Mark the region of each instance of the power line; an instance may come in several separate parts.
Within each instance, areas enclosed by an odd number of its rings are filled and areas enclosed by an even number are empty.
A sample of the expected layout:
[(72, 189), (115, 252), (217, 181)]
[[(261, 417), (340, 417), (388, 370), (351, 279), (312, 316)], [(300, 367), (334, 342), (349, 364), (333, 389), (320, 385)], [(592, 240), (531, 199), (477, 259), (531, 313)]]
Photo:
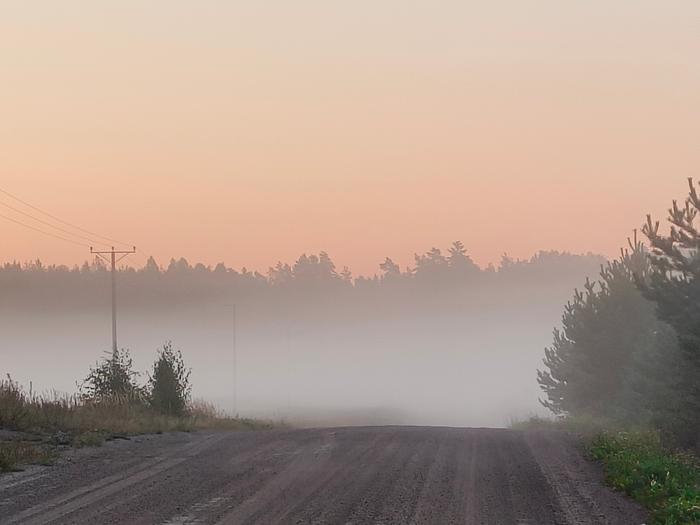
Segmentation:
[(0, 214), (0, 218), (2, 218), (22, 226), (43, 234), (49, 236), (77, 245), (90, 248), (90, 246), (84, 243), (70, 239), (64, 237), (53, 233), (49, 232), (43, 230), (27, 224), (7, 216)]
[(97, 244), (101, 245), (108, 246), (107, 244), (79, 234), (70, 231), (54, 225), (47, 221), (45, 221), (34, 216), (10, 205), (1, 201), (0, 200), (0, 205), (4, 206), (33, 220), (48, 226), (66, 234), (85, 240), (93, 244)]
[[(15, 219), (0, 213), (0, 218), (51, 237), (73, 244), (89, 248), (91, 253), (102, 258), (110, 254), (111, 270), (112, 310), (112, 330), (113, 356), (117, 356), (117, 316), (116, 293), (116, 266), (117, 262), (128, 255), (136, 252), (135, 246), (130, 250), (117, 250), (112, 246), (109, 251), (95, 251), (92, 246), (42, 229)], [(74, 229), (82, 231), (92, 236), (114, 241), (119, 244), (125, 244), (120, 241), (114, 240), (94, 233), (67, 222), (24, 201), (4, 190), (0, 189), (0, 193), (7, 195), (28, 207), (35, 210), (52, 219)], [(24, 211), (0, 201), (0, 205), (4, 206), (33, 220), (71, 236), (87, 240), (92, 244), (105, 244), (57, 226)], [(118, 260), (117, 255), (122, 255)]]
[(32, 209), (65, 225), (78, 230), (82, 232), (107, 241), (112, 242), (126, 246), (130, 246), (130, 244), (95, 233), (63, 220), (50, 213), (43, 210), (25, 201), (5, 190), (0, 187), (0, 192), (6, 195)]

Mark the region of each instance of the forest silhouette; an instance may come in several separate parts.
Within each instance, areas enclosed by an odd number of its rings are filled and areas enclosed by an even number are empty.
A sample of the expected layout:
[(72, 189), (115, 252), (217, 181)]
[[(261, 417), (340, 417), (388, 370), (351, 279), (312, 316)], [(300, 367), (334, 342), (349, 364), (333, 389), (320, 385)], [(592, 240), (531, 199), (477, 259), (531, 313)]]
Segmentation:
[[(118, 271), (120, 306), (167, 306), (222, 300), (253, 304), (298, 301), (311, 305), (325, 299), (331, 299), (347, 302), (413, 300), (414, 304), (435, 307), (435, 298), (461, 297), (470, 302), (496, 294), (518, 296), (522, 292), (518, 287), (525, 287), (536, 293), (540, 286), (547, 288), (562, 283), (575, 284), (577, 279), (597, 271), (606, 258), (592, 254), (578, 255), (554, 251), (542, 251), (528, 259), (513, 259), (504, 254), (498, 266), (489, 265), (483, 269), (475, 264), (460, 241), (455, 241), (445, 253), (438, 247), (414, 256), (414, 264), (403, 269), (389, 257), (379, 264), (376, 275), (354, 277), (349, 267), (338, 269), (328, 253), (302, 254), (293, 264), (280, 262), (263, 273), (244, 268), (237, 270), (220, 263), (212, 267), (188, 262), (185, 258), (172, 259), (163, 267), (151, 256), (143, 267), (122, 266)], [(46, 265), (39, 261), (6, 263), (0, 267), (0, 307), (39, 309), (57, 304), (70, 309), (92, 308), (107, 305), (106, 286), (110, 270), (99, 258), (80, 266)]]
[[(562, 306), (586, 276), (599, 273), (604, 257), (544, 251), (522, 261), (504, 256), (498, 265), (477, 266), (459, 241), (443, 250), (436, 248), (417, 254), (410, 268), (401, 267), (388, 257), (378, 263), (376, 275), (354, 277), (348, 268), (338, 268), (328, 253), (304, 254), (292, 263), (281, 262), (263, 272), (231, 268), (222, 264), (210, 267), (178, 258), (162, 266), (151, 257), (143, 267), (121, 266), (117, 276), (119, 347), (131, 350), (137, 369), (146, 370), (154, 350), (170, 339), (185, 354), (193, 370), (194, 394), (230, 408), (231, 384), (232, 304), (236, 304), (240, 405), (244, 414), (308, 420), (313, 423), (361, 422), (505, 425), (510, 418), (544, 410), (538, 403), (539, 390), (534, 378), (552, 329), (560, 320)], [(6, 264), (0, 268), (0, 324), (7, 353), (4, 369), (25, 383), (33, 380), (36, 387), (72, 391), (75, 382), (110, 345), (110, 270), (99, 260), (75, 267), (45, 265), (40, 262)], [(504, 386), (492, 394), (488, 402), (473, 403), (497, 378)], [(49, 354), (49, 362), (37, 358)]]

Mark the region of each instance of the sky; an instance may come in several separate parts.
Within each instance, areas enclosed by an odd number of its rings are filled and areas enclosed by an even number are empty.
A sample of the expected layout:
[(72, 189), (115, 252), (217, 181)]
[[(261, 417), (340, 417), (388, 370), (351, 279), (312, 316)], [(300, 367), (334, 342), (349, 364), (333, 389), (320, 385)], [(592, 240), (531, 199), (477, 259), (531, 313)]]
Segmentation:
[[(461, 239), (478, 263), (498, 262), (503, 253), (524, 258), (543, 248), (614, 255), (649, 211), (662, 218), (672, 198), (684, 197), (687, 176), (700, 177), (700, 9), (698, 0), (444, 1), (381, 0), (345, 2), (324, 0), (270, 1), (65, 1), (0, 0), (0, 188), (75, 225), (137, 246), (140, 255), (154, 255), (161, 264), (181, 255), (192, 261), (263, 270), (281, 260), (290, 262), (303, 252), (328, 251), (340, 268), (346, 264), (357, 273), (372, 274), (386, 255), (406, 266), (417, 253)], [(89, 259), (87, 248), (43, 235), (0, 217), (1, 260), (31, 260), (71, 264)], [(42, 228), (46, 227), (6, 207), (19, 204), (0, 193), (0, 214)]]

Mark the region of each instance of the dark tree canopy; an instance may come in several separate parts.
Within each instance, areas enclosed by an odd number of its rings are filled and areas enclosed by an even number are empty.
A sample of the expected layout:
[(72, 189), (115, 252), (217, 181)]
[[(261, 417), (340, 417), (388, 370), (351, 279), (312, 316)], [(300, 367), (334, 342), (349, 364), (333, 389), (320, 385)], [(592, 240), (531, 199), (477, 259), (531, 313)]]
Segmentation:
[(553, 345), (545, 350), (545, 371), (538, 371), (538, 381), (546, 396), (542, 403), (556, 414), (582, 415), (638, 422), (650, 422), (669, 400), (663, 394), (661, 368), (648, 366), (650, 362), (665, 361), (675, 355), (675, 336), (669, 327), (657, 319), (654, 304), (643, 296), (636, 283), (648, 279), (650, 267), (646, 249), (635, 239), (619, 258), (603, 267), (598, 282), (587, 280), (582, 291), (576, 290), (573, 299), (566, 306), (562, 321), (562, 329), (555, 330)]
[(651, 257), (652, 269), (648, 282), (643, 288), (646, 296), (657, 304), (659, 317), (672, 326), (677, 332), (682, 362), (674, 379), (682, 403), (676, 415), (679, 428), (684, 429), (682, 440), (686, 445), (697, 445), (700, 438), (700, 233), (697, 228), (696, 221), (700, 207), (700, 202), (693, 179), (689, 179), (689, 193), (682, 205), (674, 200), (668, 212), (669, 231), (666, 235), (660, 231), (660, 224), (649, 216), (643, 230), (652, 247)]
[[(220, 263), (212, 268), (199, 263), (193, 265), (184, 258), (173, 259), (164, 267), (159, 266), (153, 257), (149, 257), (141, 268), (124, 267), (119, 270), (118, 280), (120, 303), (126, 307), (168, 307), (172, 305), (234, 300), (238, 303), (269, 302), (279, 304), (289, 297), (299, 302), (312, 301), (325, 296), (346, 299), (350, 296), (364, 297), (373, 302), (378, 297), (402, 302), (411, 295), (415, 304), (424, 296), (439, 297), (482, 289), (504, 294), (516, 294), (515, 288), (536, 283), (556, 288), (565, 282), (569, 285), (604, 262), (604, 258), (593, 254), (577, 255), (555, 252), (541, 252), (526, 260), (506, 259), (500, 267), (480, 268), (469, 256), (463, 243), (456, 241), (444, 252), (436, 247), (415, 256), (413, 267), (403, 268), (388, 256), (377, 265), (377, 275), (356, 277), (347, 266), (338, 271), (335, 263), (327, 253), (303, 254), (293, 263), (279, 262), (264, 274), (244, 268), (237, 270)], [(99, 259), (73, 268), (65, 266), (47, 266), (38, 261), (27, 263), (6, 263), (0, 267), (0, 308), (22, 309), (56, 308), (57, 304), (63, 308), (92, 309), (110, 307), (105, 300), (105, 287), (109, 287), (109, 271)]]
[(191, 371), (185, 365), (181, 352), (173, 349), (172, 343), (167, 342), (159, 352), (148, 381), (148, 396), (151, 406), (159, 413), (175, 416), (181, 416), (186, 413), (191, 392), (191, 388), (189, 380)]

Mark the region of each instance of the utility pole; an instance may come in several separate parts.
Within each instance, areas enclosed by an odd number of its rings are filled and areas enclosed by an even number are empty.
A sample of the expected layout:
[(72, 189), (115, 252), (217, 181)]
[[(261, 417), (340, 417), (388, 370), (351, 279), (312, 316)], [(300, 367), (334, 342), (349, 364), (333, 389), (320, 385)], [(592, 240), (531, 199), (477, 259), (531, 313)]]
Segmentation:
[(238, 417), (237, 396), (237, 319), (236, 304), (232, 304), (233, 324), (232, 345), (233, 361), (233, 412), (235, 417)]
[(233, 355), (233, 413), (234, 417), (238, 417), (238, 370), (236, 340), (238, 328), (237, 326), (236, 311), (236, 304), (228, 304), (231, 308), (232, 314), (233, 328), (231, 342), (231, 348)]
[[(90, 253), (96, 255), (111, 264), (111, 288), (112, 294), (111, 298), (112, 308), (112, 347), (113, 357), (117, 355), (118, 350), (117, 341), (117, 330), (116, 285), (116, 264), (129, 255), (136, 253), (136, 247), (134, 246), (132, 250), (117, 250), (113, 247), (107, 251), (96, 251), (90, 246)], [(108, 255), (110, 256), (109, 258), (105, 257)], [(120, 255), (119, 259), (116, 255)]]

